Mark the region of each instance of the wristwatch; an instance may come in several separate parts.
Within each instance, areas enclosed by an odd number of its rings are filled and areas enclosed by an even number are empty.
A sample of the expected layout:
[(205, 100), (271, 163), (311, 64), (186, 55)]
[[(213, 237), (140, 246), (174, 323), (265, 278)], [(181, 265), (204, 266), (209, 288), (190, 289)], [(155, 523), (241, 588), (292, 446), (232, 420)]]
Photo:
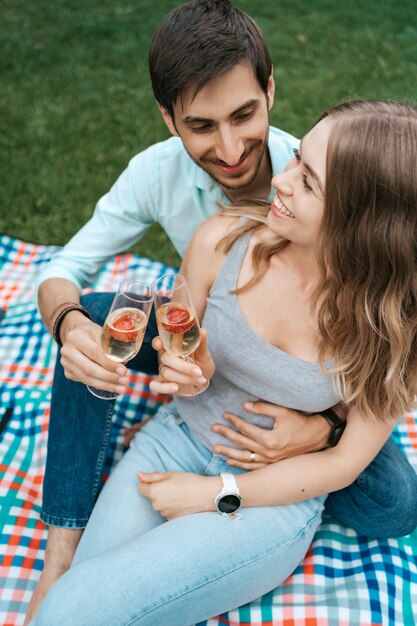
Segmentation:
[(216, 497), (215, 500), (215, 505), (218, 512), (223, 515), (236, 514), (242, 507), (242, 498), (237, 484), (234, 475), (230, 473), (220, 473), (220, 477), (222, 478), (223, 485), (222, 489)]
[(331, 427), (328, 442), (328, 447), (332, 447), (336, 446), (340, 439), (343, 433), (346, 426), (346, 422), (340, 418), (332, 409), (327, 409), (318, 413), (328, 422)]

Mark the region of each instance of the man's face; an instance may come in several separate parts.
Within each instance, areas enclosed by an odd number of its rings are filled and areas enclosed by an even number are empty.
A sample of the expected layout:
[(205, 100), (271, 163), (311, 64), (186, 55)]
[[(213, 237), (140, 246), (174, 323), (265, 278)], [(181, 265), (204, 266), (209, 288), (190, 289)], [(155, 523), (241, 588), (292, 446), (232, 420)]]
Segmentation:
[(163, 110), (164, 119), (172, 133), (177, 135), (181, 138), (188, 153), (195, 163), (203, 169), (225, 189), (236, 190), (250, 185), (255, 179), (264, 158), (267, 158), (268, 124), (268, 112), (273, 102), (274, 84), (271, 76), (268, 88), (268, 99), (262, 90), (250, 66), (245, 64), (239, 64), (225, 74), (209, 81), (193, 100), (193, 90), (191, 86), (183, 92), (174, 107), (174, 120)]

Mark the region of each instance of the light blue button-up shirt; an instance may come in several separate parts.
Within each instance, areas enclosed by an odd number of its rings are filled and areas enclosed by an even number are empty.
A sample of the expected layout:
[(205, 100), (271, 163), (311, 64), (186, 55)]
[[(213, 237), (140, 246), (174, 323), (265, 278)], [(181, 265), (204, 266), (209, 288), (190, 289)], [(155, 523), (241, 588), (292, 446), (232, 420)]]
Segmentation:
[[(111, 188), (97, 203), (93, 216), (77, 234), (55, 255), (40, 275), (38, 284), (49, 278), (63, 278), (72, 281), (80, 289), (91, 284), (109, 258), (124, 251), (140, 239), (152, 224), (159, 223), (168, 235), (178, 253), (182, 257), (194, 232), (203, 221), (217, 212), (219, 202), (230, 203), (217, 183), (189, 157), (180, 139), (174, 137), (153, 145), (131, 159), (128, 166)], [(273, 174), (281, 172), (293, 155), (293, 148), (299, 145), (298, 140), (281, 130), (271, 127), (268, 146), (271, 158)]]

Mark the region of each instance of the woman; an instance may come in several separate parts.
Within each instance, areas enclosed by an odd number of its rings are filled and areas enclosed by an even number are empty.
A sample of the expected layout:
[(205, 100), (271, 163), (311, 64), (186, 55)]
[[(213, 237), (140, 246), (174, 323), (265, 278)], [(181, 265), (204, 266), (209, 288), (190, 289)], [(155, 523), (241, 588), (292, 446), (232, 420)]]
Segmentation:
[[(417, 375), (417, 186), (414, 169), (417, 158), (417, 111), (410, 106), (385, 102), (351, 102), (327, 111), (303, 140), (299, 151), (284, 173), (273, 178), (276, 194), (262, 224), (262, 207), (250, 208), (257, 220), (218, 215), (202, 225), (191, 244), (181, 267), (189, 282), (194, 305), (207, 330), (210, 352), (204, 339), (196, 354), (197, 368), (164, 352), (158, 339), (154, 346), (161, 351), (161, 376), (152, 384), (155, 391), (177, 394), (182, 384), (212, 378), (208, 390), (193, 398), (176, 398), (176, 405), (165, 407), (140, 431), (105, 486), (82, 539), (72, 569), (52, 588), (33, 625), (130, 625), (187, 626), (250, 601), (280, 584), (304, 557), (320, 520), (326, 494), (350, 484), (376, 455), (389, 436), (396, 421), (414, 403)], [(221, 406), (239, 407), (248, 395), (309, 412), (321, 411), (341, 401), (347, 406), (347, 426), (337, 447), (263, 466), (251, 471), (229, 466), (221, 453)], [(247, 414), (246, 419), (267, 427), (269, 419)], [(265, 371), (270, 371), (270, 384), (265, 384)]]

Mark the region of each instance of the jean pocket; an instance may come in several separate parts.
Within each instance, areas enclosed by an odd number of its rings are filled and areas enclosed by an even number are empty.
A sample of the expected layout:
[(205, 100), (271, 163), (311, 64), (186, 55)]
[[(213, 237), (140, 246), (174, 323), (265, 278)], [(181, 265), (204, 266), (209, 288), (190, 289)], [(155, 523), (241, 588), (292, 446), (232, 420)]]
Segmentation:
[(164, 424), (168, 423), (172, 420), (176, 418), (177, 414), (175, 407), (172, 402), (168, 404), (161, 406), (158, 410), (153, 419), (156, 423), (157, 422)]

